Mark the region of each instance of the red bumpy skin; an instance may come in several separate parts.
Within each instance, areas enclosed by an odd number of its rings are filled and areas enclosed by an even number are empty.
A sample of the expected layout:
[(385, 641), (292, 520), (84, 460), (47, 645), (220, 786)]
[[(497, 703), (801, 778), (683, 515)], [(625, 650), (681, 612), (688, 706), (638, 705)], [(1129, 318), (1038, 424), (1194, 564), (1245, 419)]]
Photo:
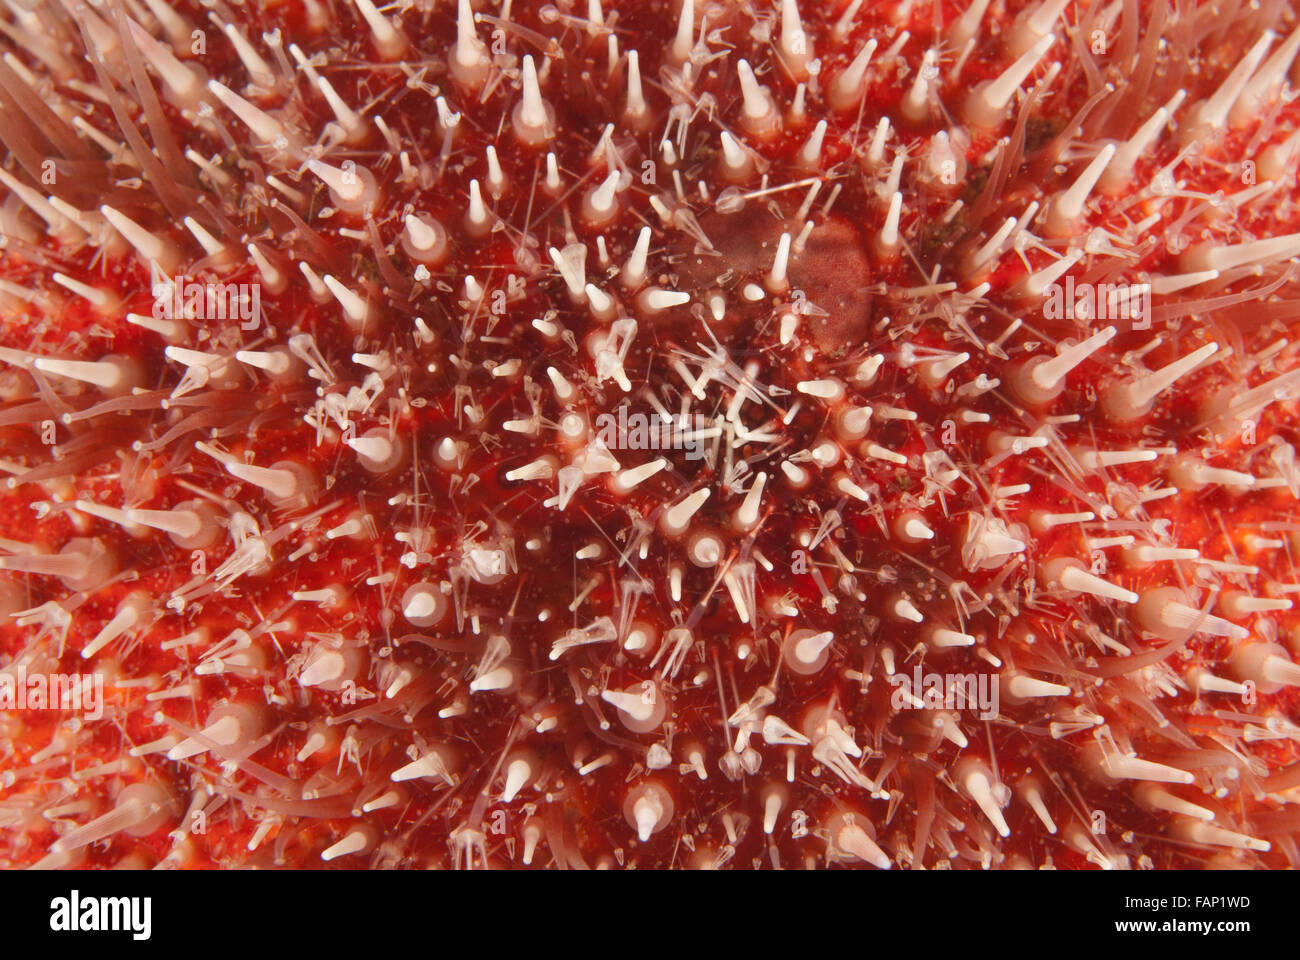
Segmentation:
[(369, 0), (170, 4), (149, 0), (8, 5), (0, 77), (3, 203), (0, 613), (0, 864), (25, 866), (854, 866), (876, 868), (1299, 866), (1296, 579), (1297, 197), (1299, 23), (1287, 4), (832, 2), (427, 3), (378, 10)]

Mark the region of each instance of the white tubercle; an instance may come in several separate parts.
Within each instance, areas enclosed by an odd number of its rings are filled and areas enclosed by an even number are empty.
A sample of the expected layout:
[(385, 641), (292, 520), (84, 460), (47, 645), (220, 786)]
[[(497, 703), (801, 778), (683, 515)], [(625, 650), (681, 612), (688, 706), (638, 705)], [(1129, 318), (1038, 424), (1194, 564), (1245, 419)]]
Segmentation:
[(1013, 697), (1024, 699), (1065, 696), (1069, 695), (1071, 691), (1069, 687), (1014, 672), (1006, 682), (1006, 689)]
[(651, 796), (647, 795), (640, 798), (636, 801), (633, 808), (638, 838), (643, 842), (648, 841), (662, 815), (662, 808)]
[(362, 199), (366, 191), (365, 185), (356, 168), (342, 169), (312, 158), (307, 165), (309, 170), (323, 182), (344, 202), (355, 202)]
[(812, 634), (801, 639), (793, 646), (793, 655), (801, 663), (810, 665), (816, 663), (834, 639), (834, 634), (828, 630), (818, 633)]
[(346, 671), (347, 665), (344, 655), (338, 650), (318, 646), (313, 650), (298, 677), (299, 684), (306, 687), (318, 686), (330, 683), (342, 677)]
[(896, 250), (899, 244), (899, 226), (902, 209), (902, 193), (897, 191), (892, 194), (884, 224), (878, 237), (878, 247), (882, 254), (889, 254)]
[(1226, 847), (1232, 849), (1265, 852), (1271, 850), (1271, 843), (1239, 832), (1228, 830), (1195, 818), (1176, 823), (1175, 833), (1180, 839), (1195, 844)]
[(427, 778), (436, 778), (449, 783), (453, 782), (443, 759), (437, 752), (431, 752), (397, 769), (389, 777), (394, 782), (403, 782), (416, 779)]
[(1054, 200), (1049, 210), (1047, 228), (1052, 233), (1058, 235), (1070, 235), (1075, 233), (1079, 218), (1083, 215), (1085, 204), (1092, 190), (1116, 154), (1117, 149), (1114, 143), (1105, 146), (1084, 169), (1069, 188)]
[(823, 145), (828, 126), (827, 121), (823, 119), (818, 122), (809, 138), (799, 152), (799, 161), (803, 166), (813, 168), (819, 165)]
[(830, 102), (834, 109), (841, 112), (856, 110), (866, 91), (866, 72), (877, 47), (877, 42), (874, 38), (868, 40), (847, 68), (839, 74), (831, 84), (828, 93)]
[(1300, 27), (1297, 27), (1250, 79), (1233, 105), (1229, 119), (1234, 127), (1245, 127), (1256, 121), (1281, 91), (1283, 84), (1300, 47)]
[(772, 267), (767, 279), (769, 290), (780, 292), (788, 289), (788, 271), (791, 243), (792, 238), (789, 233), (783, 232), (780, 238)]
[(1258, 613), (1274, 612), (1292, 609), (1293, 601), (1283, 598), (1254, 597), (1241, 590), (1227, 590), (1219, 595), (1219, 606), (1225, 616), (1233, 620), (1246, 619)]
[(633, 120), (640, 120), (648, 114), (648, 108), (643, 93), (638, 50), (628, 50), (628, 72), (627, 81), (626, 112), (629, 118)]
[(346, 445), (364, 459), (381, 465), (391, 460), (397, 451), (393, 442), (385, 436), (371, 434), (352, 438), (345, 440)]
[(686, 291), (675, 291), (652, 287), (644, 291), (641, 300), (648, 311), (653, 312), (665, 310), (684, 305), (690, 302), (692, 296)]
[(1034, 385), (1044, 391), (1051, 392), (1062, 386), (1066, 376), (1115, 337), (1117, 333), (1116, 327), (1108, 326), (1082, 341), (1058, 350), (1057, 356), (1035, 366), (1031, 374)]
[(274, 497), (281, 500), (291, 499), (299, 492), (300, 484), (299, 478), (291, 471), (284, 469), (266, 468), (243, 462), (232, 455), (219, 450), (202, 441), (195, 441), (195, 448), (219, 461), (231, 475), (262, 488)]
[(1208, 485), (1222, 485), (1234, 488), (1239, 492), (1255, 487), (1258, 479), (1251, 474), (1226, 468), (1213, 466), (1205, 462), (1195, 454), (1186, 454), (1175, 460), (1169, 471), (1169, 481), (1180, 490), (1199, 490)]
[(587, 203), (590, 210), (603, 219), (617, 211), (617, 191), (619, 187), (620, 175), (617, 170), (612, 170), (601, 184), (588, 194)]
[(1132, 449), (1123, 451), (1083, 451), (1079, 453), (1077, 458), (1083, 467), (1092, 470), (1135, 463), (1155, 461), (1160, 453), (1153, 449)]
[(1171, 386), (1180, 378), (1192, 372), (1219, 349), (1218, 344), (1211, 342), (1158, 370), (1112, 386), (1103, 392), (1103, 405), (1112, 419), (1123, 421), (1132, 420), (1145, 415), (1151, 408), (1156, 397)]
[(1113, 779), (1129, 779), (1163, 783), (1192, 783), (1195, 779), (1194, 775), (1186, 771), (1167, 765), (1112, 751), (1103, 756), (1100, 763), (1101, 769)]
[(1164, 604), (1159, 615), (1160, 624), (1172, 630), (1183, 631), (1192, 631), (1212, 636), (1221, 636), (1241, 640), (1249, 636), (1249, 631), (1222, 618), (1203, 612), (1197, 608), (1181, 602), (1175, 601)]
[(763, 490), (768, 477), (767, 472), (759, 472), (746, 494), (741, 505), (734, 514), (734, 522), (739, 529), (747, 531), (753, 528), (758, 522)]
[(695, 44), (695, 31), (694, 0), (683, 0), (680, 12), (675, 35), (671, 50), (672, 58), (679, 63), (687, 60), (690, 56)]
[(869, 443), (865, 450), (866, 455), (874, 459), (877, 459), (903, 466), (907, 465), (908, 460), (906, 456), (887, 449), (875, 443)]
[(1131, 604), (1139, 601), (1139, 595), (1110, 583), (1078, 566), (1065, 567), (1059, 576), (1060, 585), (1068, 590), (1089, 594), (1105, 599), (1109, 599)]
[(1163, 296), (1220, 278), (1220, 271), (1215, 269), (1165, 276), (1152, 276), (1150, 285), (1153, 294)]
[(938, 57), (938, 51), (931, 47), (925, 53), (912, 83), (900, 104), (901, 113), (912, 123), (923, 123), (929, 115), (929, 100), (932, 80), (937, 75), (936, 64)]
[(711, 493), (710, 488), (702, 488), (690, 494), (677, 504), (666, 511), (661, 522), (666, 532), (671, 535), (683, 533), (687, 528), (691, 519), (709, 497)]
[(322, 95), (330, 107), (340, 127), (350, 141), (358, 141), (366, 134), (366, 128), (360, 116), (340, 96), (326, 78), (318, 76), (317, 85)]
[(457, 9), (457, 38), (448, 62), (453, 75), (459, 82), (468, 87), (475, 88), (482, 84), (486, 77), (490, 66), (490, 59), (486, 45), (478, 37), (470, 0), (458, 0)]
[(1069, 0), (1044, 0), (1037, 7), (1020, 15), (1010, 30), (1007, 42), (1009, 52), (1014, 56), (1018, 56), (1031, 47), (1034, 43), (1039, 42), (1050, 34), (1057, 20), (1069, 4)]
[(580, 303), (585, 300), (586, 273), (585, 275), (586, 247), (580, 244), (566, 246), (562, 251), (553, 246), (547, 249), (554, 266), (564, 280), (570, 296), (575, 302)]
[(446, 602), (439, 592), (429, 584), (425, 586), (417, 586), (404, 595), (402, 611), (405, 618), (413, 622), (438, 616), (445, 607)]
[(257, 244), (250, 242), (245, 246), (256, 267), (264, 285), (273, 292), (281, 292), (287, 284), (287, 279)]
[(781, 0), (781, 22), (779, 36), (778, 49), (787, 68), (792, 74), (801, 79), (807, 76), (807, 63), (813, 56), (812, 44), (801, 22), (796, 0)]
[(1194, 668), (1188, 675), (1189, 682), (1198, 693), (1225, 693), (1240, 696), (1247, 693), (1250, 689), (1246, 684), (1220, 677), (1203, 668)]
[(953, 24), (948, 33), (948, 46), (955, 50), (961, 50), (970, 40), (974, 39), (991, 0), (974, 0), (967, 7), (965, 11)]
[(1270, 30), (1265, 31), (1211, 97), (1202, 101), (1194, 111), (1187, 126), (1187, 136), (1191, 137), (1207, 129), (1212, 131), (1225, 129), (1228, 112), (1245, 87), (1248, 81), (1277, 36)]
[(866, 165), (872, 169), (878, 168), (883, 163), (885, 147), (890, 133), (890, 122), (888, 117), (882, 117), (878, 123), (875, 129), (865, 157)]
[(744, 149), (731, 133), (724, 130), (720, 134), (724, 172), (729, 179), (739, 182), (745, 180), (753, 172), (753, 163), (748, 152)]
[(607, 689), (601, 692), (601, 699), (622, 711), (635, 720), (641, 722), (647, 721), (654, 715), (655, 707), (653, 698), (644, 696), (638, 691), (620, 691)]
[(321, 852), (321, 860), (325, 862), (331, 861), (340, 857), (359, 854), (365, 852), (372, 846), (373, 838), (366, 829), (356, 828)]
[(515, 673), (512, 667), (503, 665), (477, 675), (468, 685), (468, 689), (472, 692), (488, 692), (504, 690), (510, 687), (515, 681)]
[(903, 530), (906, 536), (917, 541), (933, 539), (935, 535), (933, 530), (919, 517), (911, 517), (906, 520), (903, 525)]
[(959, 785), (963, 792), (974, 801), (990, 822), (1001, 837), (1009, 837), (1010, 829), (1002, 813), (1001, 807), (994, 795), (990, 771), (984, 763), (973, 759), (967, 759), (958, 766)]
[(81, 657), (88, 660), (110, 643), (128, 631), (140, 621), (147, 609), (147, 602), (139, 595), (132, 595), (119, 604), (114, 617), (100, 629), (96, 636), (81, 650)]
[(643, 226), (639, 232), (632, 252), (620, 275), (620, 280), (627, 289), (635, 289), (645, 282), (647, 274), (647, 262), (651, 230), (650, 226)]
[(104, 217), (140, 254), (146, 262), (153, 262), (163, 266), (168, 265), (175, 255), (170, 244), (144, 228), (136, 222), (109, 205), (101, 205), (99, 211)]
[(257, 50), (249, 42), (240, 30), (234, 24), (225, 24), (223, 30), (249, 74), (254, 83), (264, 88), (270, 89), (276, 84), (276, 77), (270, 66)]
[(195, 510), (179, 508), (168, 510), (155, 510), (132, 508), (125, 511), (126, 516), (131, 522), (162, 531), (184, 539), (196, 538), (202, 533), (204, 525), (203, 517)]
[(989, 264), (1002, 249), (1018, 222), (1016, 217), (1008, 217), (998, 229), (978, 248), (965, 260), (964, 267), (967, 274), (973, 275), (978, 273)]
[(773, 789), (767, 796), (764, 802), (764, 808), (763, 825), (764, 833), (770, 836), (774, 830), (781, 810), (783, 806), (783, 798), (780, 792)]
[(207, 85), (209, 91), (240, 119), (262, 143), (280, 148), (288, 146), (285, 130), (279, 122), (216, 80), (210, 80)]
[(835, 839), (840, 849), (883, 870), (892, 868), (892, 862), (886, 853), (876, 844), (862, 827), (854, 823), (848, 823), (840, 829)]
[(1126, 141), (1118, 146), (1113, 158), (1103, 173), (1100, 182), (1103, 189), (1112, 192), (1117, 191), (1129, 182), (1137, 161), (1160, 134), (1186, 97), (1186, 90), (1179, 90), (1166, 104), (1161, 107)]
[(1193, 560), (1199, 558), (1200, 552), (1193, 548), (1181, 548), (1165, 547), (1149, 544), (1140, 544), (1131, 548), (1127, 554), (1138, 564), (1147, 564), (1165, 561), (1186, 560)]
[(1055, 835), (1058, 829), (1047, 808), (1037, 783), (1029, 777), (1020, 781), (1017, 788), (1020, 796), (1051, 835)]
[(1084, 257), (1085, 250), (1074, 250), (1067, 255), (1058, 259), (1046, 267), (1029, 275), (1017, 284), (1013, 292), (1017, 295), (1032, 299), (1044, 296), (1053, 285)]
[(370, 29), (377, 49), (386, 59), (396, 59), (406, 50), (406, 41), (385, 15), (380, 12), (370, 0), (353, 0)]
[(527, 145), (537, 146), (554, 138), (555, 133), (551, 119), (550, 109), (542, 97), (536, 66), (532, 55), (525, 55), (521, 72), (521, 99), (512, 116), (512, 126), (516, 135)]
[(511, 803), (524, 787), (532, 780), (534, 773), (531, 765), (528, 760), (521, 758), (516, 758), (509, 763), (507, 767), (504, 786), (501, 796), (502, 803)]
[(282, 347), (280, 350), (264, 351), (254, 351), (244, 350), (238, 351), (235, 355), (236, 360), (247, 365), (277, 376), (286, 373), (292, 367), (293, 359)]
[(437, 239), (437, 233), (419, 218), (413, 215), (407, 215), (404, 221), (410, 241), (418, 249), (426, 250), (432, 248)]
[(1260, 693), (1269, 694), (1274, 693), (1285, 687), (1300, 687), (1300, 665), (1291, 660), (1284, 648), (1278, 644), (1259, 639), (1237, 645), (1233, 650), (1229, 659), (1230, 665), (1240, 680), (1254, 683)]
[(935, 627), (930, 634), (930, 641), (934, 647), (947, 648), (973, 646), (976, 642), (976, 637), (947, 628)]
[(894, 601), (891, 607), (892, 612), (900, 619), (916, 623), (920, 623), (924, 621), (924, 617), (908, 597), (902, 597)]
[(226, 245), (216, 238), (192, 217), (186, 216), (183, 221), (185, 225), (208, 256), (216, 256), (225, 251)]
[(202, 86), (197, 74), (174, 56), (168, 44), (159, 42), (133, 20), (129, 19), (127, 21), (133, 39), (150, 66), (152, 66), (177, 98), (183, 103), (194, 104)]
[(1138, 784), (1134, 791), (1134, 796), (1143, 805), (1149, 808), (1191, 817), (1204, 821), (1212, 821), (1215, 817), (1214, 812), (1177, 796), (1168, 790), (1153, 783)]
[[(240, 738), (242, 729), (238, 716), (227, 713), (201, 730), (201, 736), (221, 747), (234, 745)], [(197, 738), (187, 738), (168, 750), (166, 757), (170, 760), (184, 760), (205, 752), (210, 748)]]
[(1049, 34), (1042, 37), (999, 76), (993, 80), (980, 84), (968, 97), (965, 104), (965, 118), (973, 125), (986, 128), (995, 127), (1003, 121), (1007, 107), (1015, 93), (1030, 73), (1046, 54), (1055, 41), (1054, 35)]
[(90, 384), (106, 391), (117, 391), (127, 385), (132, 376), (125, 360), (113, 357), (97, 361), (78, 361), (40, 357), (32, 360), (32, 366), (41, 372), (55, 376)]
[(364, 324), (369, 316), (368, 302), (328, 273), (322, 277), (322, 281), (341, 306), (348, 320), (353, 324), (359, 326)]
[(1183, 269), (1191, 271), (1213, 270), (1224, 271), (1252, 265), (1263, 266), (1300, 255), (1300, 232), (1284, 235), (1253, 240), (1231, 245), (1200, 245), (1189, 250), (1179, 261)]
[(742, 96), (742, 108), (741, 119), (749, 132), (761, 136), (772, 136), (780, 127), (780, 119), (771, 96), (767, 89), (759, 83), (749, 63), (741, 58), (736, 65)]
[(656, 473), (668, 467), (670, 463), (666, 460), (661, 458), (636, 467), (621, 471), (615, 475), (614, 484), (621, 490), (630, 490)]

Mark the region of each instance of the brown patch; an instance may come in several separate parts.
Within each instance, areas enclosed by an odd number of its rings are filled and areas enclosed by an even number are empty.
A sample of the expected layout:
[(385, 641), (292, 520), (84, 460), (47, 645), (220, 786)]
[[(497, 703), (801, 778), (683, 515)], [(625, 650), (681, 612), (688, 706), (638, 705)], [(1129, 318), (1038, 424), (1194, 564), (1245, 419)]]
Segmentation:
[(867, 288), (871, 279), (870, 267), (861, 236), (855, 228), (845, 220), (834, 218), (817, 224), (800, 258), (791, 264), (790, 275), (793, 287), (803, 290), (808, 301), (825, 312), (826, 316), (805, 316), (801, 324), (821, 351), (829, 355), (837, 356), (848, 352), (865, 339), (871, 318), (872, 297)]
[[(833, 218), (818, 223), (800, 257), (792, 258), (789, 272), (792, 291), (799, 290), (818, 315), (805, 315), (800, 324), (801, 335), (810, 339), (824, 353), (836, 357), (848, 352), (865, 338), (871, 317), (870, 266), (860, 233), (846, 219)], [(676, 262), (679, 278), (685, 290), (714, 286), (719, 278), (731, 270), (732, 278), (726, 286), (731, 291), (750, 281), (762, 285), (772, 264), (784, 225), (763, 206), (751, 203), (738, 213), (729, 215), (711, 213), (701, 216), (699, 224), (716, 249), (711, 252), (696, 253), (693, 248)], [(740, 310), (739, 297), (729, 297), (731, 307)]]

